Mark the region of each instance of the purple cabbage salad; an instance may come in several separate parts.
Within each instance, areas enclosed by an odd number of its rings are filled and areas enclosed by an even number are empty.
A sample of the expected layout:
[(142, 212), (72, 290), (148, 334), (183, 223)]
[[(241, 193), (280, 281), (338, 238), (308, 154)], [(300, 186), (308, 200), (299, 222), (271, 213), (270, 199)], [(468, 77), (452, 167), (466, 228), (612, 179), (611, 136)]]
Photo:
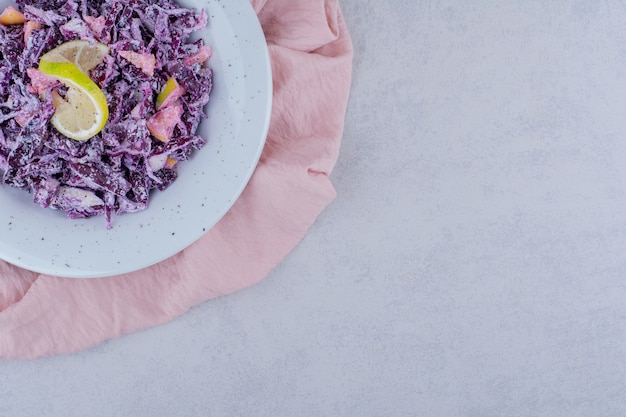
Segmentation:
[[(200, 39), (192, 41), (189, 35), (206, 27), (208, 19), (204, 10), (182, 8), (170, 0), (18, 0), (17, 7), (27, 21), (22, 24), (0, 25), (0, 171), (3, 183), (29, 191), (37, 203), (44, 207), (62, 210), (72, 219), (104, 215), (107, 228), (112, 227), (112, 216), (127, 212), (137, 212), (147, 208), (151, 191), (166, 189), (177, 177), (177, 162), (186, 160), (206, 143), (196, 132), (212, 87), (212, 71), (204, 63), (210, 55), (210, 48)], [(55, 111), (51, 91), (62, 84), (44, 84), (46, 92), (41, 91), (36, 70), (41, 55), (63, 43), (79, 39), (103, 43), (111, 49), (103, 62), (89, 72), (90, 77), (104, 92), (110, 111), (108, 122), (100, 133), (85, 141), (75, 141), (60, 134), (49, 122)], [(172, 77), (183, 87), (175, 105), (158, 111), (156, 97)], [(149, 127), (154, 120), (174, 126), (167, 140), (154, 138)], [(129, 59), (129, 54), (139, 57), (152, 57), (153, 72)]]

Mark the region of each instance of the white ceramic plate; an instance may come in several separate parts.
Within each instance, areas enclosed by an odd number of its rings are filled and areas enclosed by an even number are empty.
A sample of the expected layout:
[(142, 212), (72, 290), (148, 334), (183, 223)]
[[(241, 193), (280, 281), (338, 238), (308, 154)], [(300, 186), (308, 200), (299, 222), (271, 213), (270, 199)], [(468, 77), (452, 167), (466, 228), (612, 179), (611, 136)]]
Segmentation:
[[(196, 8), (205, 7), (209, 17), (208, 29), (201, 34), (214, 49), (210, 64), (214, 71), (214, 84), (207, 111), (209, 117), (201, 124), (199, 133), (208, 141), (207, 145), (179, 167), (179, 177), (167, 190), (152, 194), (149, 209), (138, 213), (129, 213), (114, 217), (114, 227), (106, 231), (104, 217), (81, 220), (68, 220), (63, 212), (42, 208), (33, 202), (31, 193), (0, 185), (0, 258), (23, 268), (42, 273), (65, 277), (88, 278), (110, 276), (133, 271), (152, 265), (175, 254), (194, 242), (219, 221), (239, 197), (255, 168), (264, 145), (270, 119), (272, 91), (271, 69), (266, 42), (256, 15), (248, 0), (178, 0), (179, 5)], [(0, 0), (1, 9), (11, 2)]]

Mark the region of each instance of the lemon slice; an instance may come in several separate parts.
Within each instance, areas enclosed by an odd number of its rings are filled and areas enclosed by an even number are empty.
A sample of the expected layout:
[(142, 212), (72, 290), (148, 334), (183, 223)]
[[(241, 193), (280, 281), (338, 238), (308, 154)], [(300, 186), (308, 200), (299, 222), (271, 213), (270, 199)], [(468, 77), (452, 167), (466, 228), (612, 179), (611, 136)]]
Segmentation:
[(64, 98), (56, 92), (52, 93), (56, 110), (51, 120), (52, 124), (60, 133), (69, 138), (80, 141), (89, 139), (101, 131), (107, 122), (109, 114), (108, 106), (104, 92), (88, 77), (87, 72), (101, 62), (108, 51), (107, 46), (100, 44), (91, 45), (86, 41), (71, 41), (61, 45), (42, 56), (39, 65), (39, 71), (57, 79), (69, 88)]
[(103, 44), (95, 42), (91, 43), (86, 40), (76, 40), (63, 43), (45, 54), (41, 57), (40, 62), (58, 63), (59, 62), (69, 62), (74, 64), (81, 70), (86, 73), (90, 70), (94, 68), (103, 61), (104, 57), (109, 53), (109, 48)]

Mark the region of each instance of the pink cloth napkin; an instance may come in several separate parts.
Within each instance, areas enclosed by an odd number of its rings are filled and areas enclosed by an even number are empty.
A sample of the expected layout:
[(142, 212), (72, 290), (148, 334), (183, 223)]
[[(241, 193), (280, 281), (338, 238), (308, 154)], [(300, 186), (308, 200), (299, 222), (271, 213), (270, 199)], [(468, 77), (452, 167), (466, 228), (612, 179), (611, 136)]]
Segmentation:
[(351, 78), (352, 47), (337, 0), (251, 0), (266, 34), (272, 60), (274, 83), (274, 105), (267, 143), (256, 171), (241, 197), (223, 219), (200, 240), (180, 253), (157, 265), (134, 273), (102, 279), (71, 279), (40, 275), (0, 261), (0, 358), (30, 358), (74, 352), (92, 347), (108, 339), (170, 321), (200, 302), (254, 285), (267, 275), (301, 239), (320, 212), (336, 195), (328, 177), (338, 155)]

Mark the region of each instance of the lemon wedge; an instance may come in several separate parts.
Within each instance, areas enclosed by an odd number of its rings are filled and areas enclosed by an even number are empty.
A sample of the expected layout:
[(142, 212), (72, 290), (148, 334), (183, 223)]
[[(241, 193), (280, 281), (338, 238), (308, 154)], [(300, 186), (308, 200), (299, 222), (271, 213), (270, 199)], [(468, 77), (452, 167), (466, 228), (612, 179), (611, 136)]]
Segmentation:
[(39, 65), (39, 71), (60, 81), (68, 87), (67, 94), (63, 97), (55, 91), (53, 97), (56, 111), (51, 120), (52, 124), (60, 133), (69, 138), (80, 141), (86, 140), (94, 136), (104, 128), (109, 116), (109, 110), (105, 95), (99, 87), (87, 75), (89, 70), (101, 63), (108, 51), (106, 45), (97, 43), (91, 44), (87, 41), (77, 40), (62, 44), (42, 56)]

